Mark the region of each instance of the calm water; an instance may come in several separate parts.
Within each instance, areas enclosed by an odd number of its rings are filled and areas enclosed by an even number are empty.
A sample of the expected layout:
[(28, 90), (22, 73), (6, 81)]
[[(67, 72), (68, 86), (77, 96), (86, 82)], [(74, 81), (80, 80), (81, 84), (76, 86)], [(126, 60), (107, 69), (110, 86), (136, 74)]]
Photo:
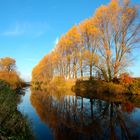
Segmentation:
[(49, 96), (46, 92), (36, 91), (32, 91), (28, 88), (24, 91), (26, 92), (24, 96), (22, 96), (22, 102), (19, 104), (18, 109), (22, 114), (28, 117), (29, 122), (31, 122), (32, 129), (35, 136), (37, 140), (93, 140), (91, 139), (98, 140), (106, 140), (110, 139), (127, 140), (131, 139), (134, 140), (140, 140), (140, 97), (116, 97), (113, 99), (106, 97), (92, 97), (91, 99), (78, 96), (70, 95), (61, 96), (65, 94), (57, 93)]

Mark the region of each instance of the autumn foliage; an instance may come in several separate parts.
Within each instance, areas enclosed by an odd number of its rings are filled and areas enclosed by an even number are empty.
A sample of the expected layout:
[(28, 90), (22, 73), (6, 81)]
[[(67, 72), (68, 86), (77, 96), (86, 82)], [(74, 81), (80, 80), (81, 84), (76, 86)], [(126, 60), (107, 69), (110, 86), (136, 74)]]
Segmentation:
[[(140, 24), (138, 16), (138, 10), (136, 6), (131, 6), (130, 1), (128, 0), (124, 0), (121, 2), (118, 0), (112, 0), (108, 5), (99, 7), (93, 16), (83, 21), (77, 25), (74, 25), (66, 34), (62, 35), (58, 42), (55, 46), (52, 52), (46, 55), (35, 67), (32, 72), (32, 81), (39, 81), (48, 82), (53, 79), (53, 77), (57, 76), (61, 76), (67, 79), (76, 79), (78, 78), (83, 79), (86, 75), (91, 79), (94, 77), (108, 81), (108, 82), (115, 78), (118, 78), (121, 73), (129, 66), (131, 59), (131, 54), (133, 53), (133, 49), (137, 46), (140, 40), (139, 36), (140, 30)], [(128, 82), (131, 79), (124, 79)]]
[(133, 80), (129, 74), (127, 73), (122, 73), (120, 76), (120, 81), (125, 84), (132, 84)]
[(6, 58), (1, 58), (0, 61), (0, 80), (7, 82), (11, 87), (15, 89), (22, 86), (23, 82), (23, 81), (19, 76), (16, 70), (16, 61), (13, 59), (9, 57), (4, 57)]

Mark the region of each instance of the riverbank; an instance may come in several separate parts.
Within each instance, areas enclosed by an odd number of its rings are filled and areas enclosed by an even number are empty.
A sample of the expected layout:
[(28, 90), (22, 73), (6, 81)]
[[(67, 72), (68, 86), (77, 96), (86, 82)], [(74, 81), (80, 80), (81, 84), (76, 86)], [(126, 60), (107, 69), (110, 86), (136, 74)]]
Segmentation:
[(27, 119), (23, 117), (21, 113), (17, 110), (17, 106), (20, 101), (20, 97), (22, 93), (18, 93), (14, 90), (6, 83), (2, 81), (0, 81), (0, 116), (0, 139), (4, 140), (13, 139), (18, 139), (23, 140), (28, 139), (33, 139), (33, 136), (31, 131), (30, 126), (27, 122)]
[(133, 79), (133, 82), (129, 84), (127, 83), (120, 83), (122, 82), (115, 83), (111, 82), (107, 82), (100, 80), (89, 80), (85, 81), (77, 80), (74, 86), (73, 85), (73, 90), (76, 92), (92, 93), (93, 95), (93, 93), (97, 94), (112, 95), (114, 96), (119, 94), (123, 94), (128, 95), (126, 94), (136, 95), (140, 95), (140, 81), (136, 79)]
[[(46, 82), (40, 81), (42, 82), (36, 81), (38, 82), (32, 82), (32, 87), (36, 90), (53, 91), (51, 90), (58, 91), (65, 91), (69, 92), (70, 91), (82, 93), (101, 94), (108, 95), (106, 96), (110, 95), (114, 96), (119, 94), (128, 95), (126, 94), (136, 95), (140, 95), (140, 80), (135, 78), (135, 79), (133, 78), (130, 83), (130, 81), (118, 80), (114, 82), (106, 82), (102, 80), (65, 80), (64, 78), (58, 77), (54, 77), (50, 82)], [(88, 96), (87, 94), (86, 96)]]

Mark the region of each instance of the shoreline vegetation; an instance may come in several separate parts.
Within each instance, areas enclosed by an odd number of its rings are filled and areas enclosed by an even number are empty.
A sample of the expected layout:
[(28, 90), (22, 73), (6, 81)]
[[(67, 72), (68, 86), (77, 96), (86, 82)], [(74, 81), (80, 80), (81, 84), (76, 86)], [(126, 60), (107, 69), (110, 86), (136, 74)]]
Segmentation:
[(25, 82), (21, 79), (17, 71), (16, 70), (16, 61), (10, 57), (0, 58), (0, 139), (3, 140), (9, 140), (13, 139), (20, 140), (30, 139), (34, 139), (34, 137), (31, 131), (30, 125), (26, 117), (23, 116), (17, 109), (17, 107), (21, 100), (21, 95), (23, 95), (25, 93), (21, 91), (23, 87), (27, 86)]
[(108, 5), (103, 5), (98, 8), (95, 12), (92, 17), (88, 18), (76, 25), (75, 25), (70, 29), (65, 34), (61, 36), (58, 42), (50, 53), (43, 57), (41, 61), (35, 66), (32, 72), (32, 83), (33, 87), (36, 86), (41, 89), (49, 89), (50, 87), (53, 89), (67, 89), (79, 90), (79, 92), (87, 91), (99, 93), (110, 93), (110, 95), (119, 94), (140, 94), (140, 80), (131, 76), (127, 68), (130, 66), (134, 49), (138, 47), (140, 40), (139, 36), (140, 30), (140, 26), (138, 8), (136, 5), (131, 5), (131, 1), (127, 0), (121, 2), (116, 0), (116, 1), (112, 0)]
[(19, 72), (17, 72), (16, 67), (16, 60), (13, 60), (15, 59), (8, 57), (4, 57), (6, 58), (0, 58), (0, 80), (6, 82), (11, 88), (17, 90), (15, 89), (20, 89), (26, 86), (27, 86), (27, 85), (24, 80), (21, 79), (19, 75)]
[[(73, 93), (72, 92), (86, 93), (90, 93), (90, 96), (93, 96), (94, 94), (101, 95), (114, 96), (118, 94), (121, 95), (140, 95), (140, 79), (138, 78), (134, 78), (126, 77), (129, 75), (125, 74), (125, 76), (123, 76), (118, 80), (114, 82), (108, 82), (101, 80), (79, 80), (66, 80), (62, 77), (54, 77), (49, 83), (45, 82), (41, 81), (43, 82), (36, 81), (38, 82), (32, 82), (31, 84), (33, 89), (36, 90), (53, 91), (53, 90), (58, 92), (59, 91), (63, 92), (67, 91), (69, 95)], [(89, 96), (88, 94), (87, 96)]]
[(10, 87), (7, 83), (0, 80), (0, 139), (3, 140), (19, 139), (21, 140), (30, 139), (34, 139), (31, 131), (30, 124), (28, 122), (26, 117), (23, 117), (21, 113), (17, 110), (17, 106), (20, 101), (20, 98), (23, 93), (17, 92)]

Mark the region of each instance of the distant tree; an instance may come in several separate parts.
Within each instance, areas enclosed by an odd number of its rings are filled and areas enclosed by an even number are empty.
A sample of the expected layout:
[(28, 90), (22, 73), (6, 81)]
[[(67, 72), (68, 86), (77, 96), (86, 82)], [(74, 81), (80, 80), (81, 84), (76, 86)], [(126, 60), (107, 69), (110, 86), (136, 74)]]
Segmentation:
[(16, 70), (16, 62), (13, 58), (7, 57), (3, 58), (1, 58), (0, 61), (0, 80), (2, 80), (8, 83), (9, 83), (10, 86), (14, 89), (18, 88), (23, 86), (24, 81), (20, 78), (19, 74)]
[(11, 71), (15, 71), (16, 65), (16, 61), (12, 58), (8, 57), (4, 57), (6, 58), (1, 58), (0, 61), (0, 68), (1, 70), (10, 72)]

